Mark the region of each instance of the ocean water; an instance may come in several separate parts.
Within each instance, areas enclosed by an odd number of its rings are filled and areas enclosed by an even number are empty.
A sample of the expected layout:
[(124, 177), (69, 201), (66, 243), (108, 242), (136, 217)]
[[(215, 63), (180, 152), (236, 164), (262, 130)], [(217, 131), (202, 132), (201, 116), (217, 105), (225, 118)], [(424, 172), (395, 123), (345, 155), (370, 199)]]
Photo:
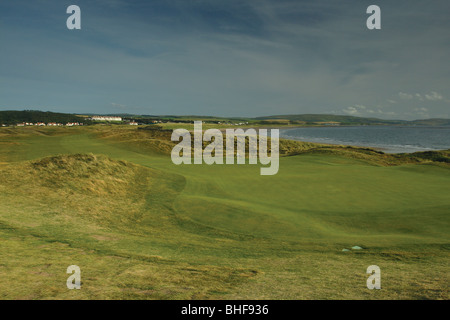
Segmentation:
[(450, 149), (450, 127), (388, 126), (347, 126), (343, 127), (304, 127), (298, 128), (280, 129), (280, 138), (330, 144), (339, 144), (355, 146), (372, 147), (387, 153), (410, 153), (420, 151), (426, 151)]

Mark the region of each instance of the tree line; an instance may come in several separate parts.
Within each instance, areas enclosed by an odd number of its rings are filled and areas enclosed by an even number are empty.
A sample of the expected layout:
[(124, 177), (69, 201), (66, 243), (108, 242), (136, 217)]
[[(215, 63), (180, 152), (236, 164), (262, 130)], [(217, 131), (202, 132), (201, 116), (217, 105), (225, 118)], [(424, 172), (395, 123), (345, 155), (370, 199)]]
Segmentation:
[(85, 124), (91, 124), (92, 122), (86, 118), (72, 114), (58, 113), (50, 112), (46, 112), (31, 110), (25, 110), (23, 111), (0, 111), (0, 124), (13, 125), (26, 122), (31, 123), (43, 122), (44, 123), (61, 123), (63, 124), (71, 122), (81, 122)]

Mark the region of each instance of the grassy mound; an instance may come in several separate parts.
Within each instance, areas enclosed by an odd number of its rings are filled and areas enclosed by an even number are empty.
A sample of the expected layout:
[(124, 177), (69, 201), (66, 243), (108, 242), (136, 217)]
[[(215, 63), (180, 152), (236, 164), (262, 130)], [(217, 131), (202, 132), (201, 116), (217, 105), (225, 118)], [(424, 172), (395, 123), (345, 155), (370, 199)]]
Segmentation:
[(443, 150), (441, 151), (436, 151), (416, 152), (415, 153), (408, 155), (404, 155), (412, 158), (421, 159), (429, 161), (450, 164), (450, 150)]
[(31, 162), (28, 167), (30, 175), (38, 178), (42, 186), (46, 186), (50, 188), (57, 188), (59, 191), (64, 190), (72, 192), (79, 192), (85, 194), (91, 194), (100, 195), (106, 197), (113, 197), (127, 195), (127, 190), (130, 183), (136, 175), (138, 170), (137, 166), (125, 161), (115, 161), (105, 156), (98, 156), (91, 154), (76, 154), (74, 155), (67, 155), (50, 157)]
[[(175, 261), (166, 256), (168, 246), (173, 251), (179, 250), (190, 235), (178, 228), (179, 223), (171, 205), (185, 186), (184, 177), (140, 166), (126, 161), (118, 161), (102, 155), (84, 154), (54, 156), (7, 166), (0, 171), (0, 230), (2, 257), (0, 279), (5, 297), (10, 298), (44, 299), (53, 297), (70, 298), (74, 295), (63, 286), (53, 286), (48, 283), (65, 284), (65, 268), (71, 264), (79, 264), (85, 274), (82, 293), (77, 298), (125, 298), (144, 299), (203, 298), (215, 293), (225, 293), (233, 287), (256, 275), (257, 271), (251, 269), (230, 267)], [(29, 281), (37, 286), (17, 286), (23, 281)], [(100, 289), (98, 280), (103, 283)], [(16, 267), (19, 260), (21, 267)]]
[(60, 155), (27, 162), (19, 166), (9, 167), (0, 173), (3, 186), (8, 186), (8, 193), (22, 202), (43, 203), (57, 216), (78, 216), (88, 220), (92, 220), (101, 225), (108, 225), (117, 228), (134, 228), (133, 224), (137, 222), (150, 212), (148, 208), (148, 202), (150, 198), (165, 199), (167, 207), (183, 186), (183, 181), (173, 175), (166, 174), (125, 161), (112, 159), (102, 155), (86, 154), (74, 154), (72, 155)]
[[(34, 161), (28, 162), (18, 166), (10, 167), (1, 172), (2, 186), (8, 186), (8, 192), (11, 200), (34, 206), (40, 204), (45, 205), (52, 216), (63, 219), (64, 218), (83, 217), (89, 220), (97, 220), (100, 224), (104, 224), (108, 221), (112, 222), (112, 216), (121, 216), (117, 208), (121, 205), (125, 205), (135, 212), (139, 211), (139, 202), (135, 203), (126, 199), (131, 193), (130, 183), (138, 173), (138, 168), (130, 163), (114, 161), (104, 156), (77, 154), (50, 157)], [(137, 190), (138, 195), (143, 191)]]

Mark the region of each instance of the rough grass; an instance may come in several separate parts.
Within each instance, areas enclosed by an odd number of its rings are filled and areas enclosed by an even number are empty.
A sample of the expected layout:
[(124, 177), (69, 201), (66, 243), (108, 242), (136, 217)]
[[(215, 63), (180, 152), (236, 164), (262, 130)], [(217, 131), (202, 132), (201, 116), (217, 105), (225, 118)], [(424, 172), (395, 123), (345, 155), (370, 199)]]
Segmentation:
[[(104, 156), (89, 154), (77, 154), (50, 157), (1, 170), (2, 192), (1, 203), (14, 202), (1, 209), (0, 233), (3, 240), (2, 245), (2, 292), (3, 298), (35, 298), (39, 299), (58, 298), (67, 298), (71, 296), (63, 285), (65, 276), (62, 272), (64, 263), (86, 265), (82, 273), (87, 275), (83, 285), (83, 292), (78, 298), (147, 298), (152, 299), (205, 298), (210, 290), (225, 291), (234, 283), (248, 278), (249, 270), (242, 268), (231, 268), (207, 265), (192, 267), (188, 264), (179, 263), (154, 253), (151, 244), (155, 235), (161, 235), (162, 239), (171, 237), (171, 207), (173, 198), (180, 191), (170, 183), (180, 183), (179, 178), (124, 161), (116, 161)], [(149, 238), (147, 244), (136, 250), (134, 240)], [(24, 281), (30, 281), (36, 285), (16, 290)], [(98, 278), (106, 281), (106, 288), (100, 291)], [(49, 287), (40, 287), (46, 280), (55, 284)], [(19, 260), (21, 267), (15, 267)]]

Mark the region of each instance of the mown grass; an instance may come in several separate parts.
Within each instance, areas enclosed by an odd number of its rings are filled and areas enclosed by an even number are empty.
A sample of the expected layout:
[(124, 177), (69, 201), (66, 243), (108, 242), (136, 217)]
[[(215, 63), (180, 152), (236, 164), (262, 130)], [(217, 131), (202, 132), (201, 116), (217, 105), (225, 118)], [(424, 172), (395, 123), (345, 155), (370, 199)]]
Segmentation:
[[(411, 299), (448, 299), (449, 227), (449, 169), (441, 157), (449, 156), (446, 152), (430, 155), (385, 155), (372, 150), (290, 143), (284, 144), (287, 151), (280, 161), (280, 172), (274, 176), (259, 176), (259, 165), (180, 165), (173, 165), (167, 152), (173, 144), (163, 135), (156, 136), (127, 127), (96, 126), (56, 130), (25, 128), (15, 131), (0, 130), (0, 258), (0, 297), (4, 299)], [(82, 290), (68, 290), (65, 285), (67, 265), (78, 264), (82, 271)], [(366, 267), (379, 264), (382, 274), (382, 291), (366, 289)], [(341, 252), (355, 245), (363, 247), (361, 251)]]

